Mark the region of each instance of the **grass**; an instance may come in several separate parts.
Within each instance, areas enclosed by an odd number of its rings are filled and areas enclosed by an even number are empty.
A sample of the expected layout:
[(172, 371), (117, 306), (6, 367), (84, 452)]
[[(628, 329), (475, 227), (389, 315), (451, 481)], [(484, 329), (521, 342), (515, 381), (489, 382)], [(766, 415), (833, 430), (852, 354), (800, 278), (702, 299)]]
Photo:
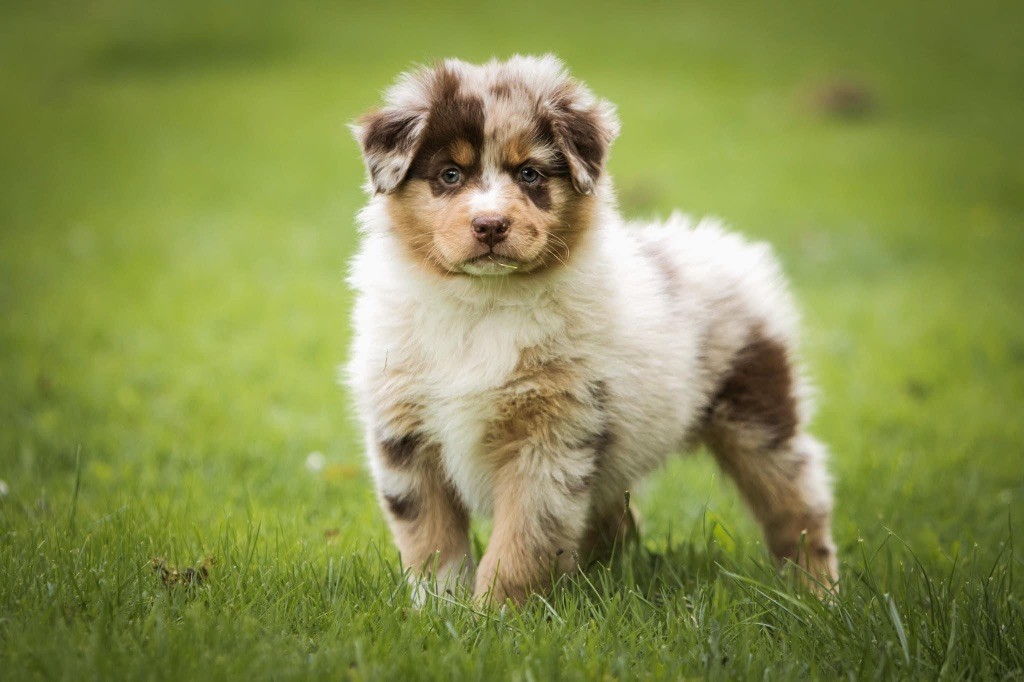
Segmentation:
[[(384, 678), (521, 679), (650, 678), (1021, 678), (1024, 670), (1021, 545), (1024, 540), (1024, 307), (1024, 53), (1019, 42), (1024, 16), (1020, 3), (984, 2), (965, 9), (925, 3), (674, 4), (550, 3), (510, 7), (376, 3), (353, 8), (304, 0), (286, 5), (182, 2), (167, 6), (110, 0), (92, 3), (6, 3), (0, 7), (0, 473), (9, 490), (0, 498), (0, 665), (4, 678)], [(747, 513), (705, 457), (676, 460), (633, 497), (647, 518), (644, 540), (612, 566), (598, 566), (522, 610), (480, 614), (443, 600), (414, 611), (364, 470), (356, 429), (333, 369), (346, 355), (349, 296), (341, 278), (353, 248), (363, 169), (342, 125), (376, 102), (378, 91), (410, 63), (448, 54), (476, 60), (515, 52), (556, 51), (599, 92), (618, 103), (625, 129), (610, 162), (627, 214), (656, 215), (678, 208), (722, 215), (744, 232), (775, 244), (805, 311), (806, 358), (822, 394), (815, 430), (834, 450), (843, 591), (828, 605), (802, 597), (772, 571)], [(843, 117), (814, 105), (838, 78), (859, 83), (872, 105), (861, 117)], [(210, 561), (205, 581), (164, 584), (154, 557), (183, 572)], [(323, 453), (322, 470), (305, 466), (312, 452)]]

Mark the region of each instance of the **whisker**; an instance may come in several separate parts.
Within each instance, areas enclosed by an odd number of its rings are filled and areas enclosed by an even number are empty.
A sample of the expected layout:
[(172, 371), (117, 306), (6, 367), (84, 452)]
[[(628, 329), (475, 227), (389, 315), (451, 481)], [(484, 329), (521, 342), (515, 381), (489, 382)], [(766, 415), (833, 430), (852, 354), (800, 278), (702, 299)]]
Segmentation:
[(550, 244), (547, 244), (542, 251), (542, 255), (549, 255), (556, 259), (561, 265), (566, 266), (567, 264), (562, 255), (557, 252)]

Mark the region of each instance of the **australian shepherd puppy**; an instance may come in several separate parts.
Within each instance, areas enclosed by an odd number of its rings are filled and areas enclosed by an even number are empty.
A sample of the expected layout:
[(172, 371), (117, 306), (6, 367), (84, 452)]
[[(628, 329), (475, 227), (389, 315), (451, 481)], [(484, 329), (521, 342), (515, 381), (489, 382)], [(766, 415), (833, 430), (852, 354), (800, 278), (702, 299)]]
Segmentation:
[[(826, 586), (838, 578), (830, 527), (831, 497), (823, 446), (806, 432), (807, 390), (794, 360), (796, 313), (768, 245), (747, 242), (715, 223), (675, 216), (662, 223), (627, 223), (619, 216), (605, 162), (619, 127), (614, 108), (569, 76), (557, 58), (516, 57), (479, 66), (452, 60), (404, 75), (386, 94), (384, 106), (363, 116), (353, 128), (368, 170), (369, 201), (358, 217), (363, 239), (349, 278), (357, 293), (348, 380), (356, 400), (377, 493), (404, 563), (417, 582), (440, 590), (467, 584), (477, 597), (519, 602), (589, 557), (600, 556), (634, 528), (623, 495), (670, 455), (705, 444), (735, 483), (763, 528), (769, 550), (778, 562), (793, 561)], [(491, 515), (494, 529), (478, 567), (473, 564), (468, 534), (471, 514)]]

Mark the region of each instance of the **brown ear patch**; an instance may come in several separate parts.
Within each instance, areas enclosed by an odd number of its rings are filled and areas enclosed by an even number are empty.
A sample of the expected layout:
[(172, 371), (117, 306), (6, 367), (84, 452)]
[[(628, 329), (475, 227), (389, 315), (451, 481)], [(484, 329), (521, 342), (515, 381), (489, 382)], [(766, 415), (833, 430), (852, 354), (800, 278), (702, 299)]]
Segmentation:
[(365, 131), (363, 139), (364, 148), (368, 151), (379, 152), (395, 151), (400, 152), (411, 152), (415, 142), (415, 129), (422, 115), (420, 112), (406, 111), (390, 108), (380, 110), (366, 114), (359, 121), (359, 125), (363, 126)]
[(364, 115), (354, 128), (371, 181), (376, 191), (386, 193), (391, 191), (401, 183), (407, 172), (420, 138), (424, 121), (424, 112), (389, 107)]
[(766, 336), (763, 329), (754, 329), (746, 346), (738, 353), (731, 373), (723, 384), (713, 404), (716, 417), (723, 417), (731, 422), (750, 423), (767, 429), (770, 435), (766, 445), (770, 449), (775, 449), (793, 437), (798, 425), (797, 403), (793, 393), (794, 384), (791, 364), (787, 350), (781, 343)]
[(575, 157), (583, 164), (594, 179), (600, 175), (605, 151), (605, 147), (599, 135), (598, 128), (600, 124), (594, 112), (586, 111), (578, 111), (567, 107), (555, 120), (555, 128), (566, 147), (566, 154)]
[(603, 169), (609, 147), (617, 132), (617, 127), (612, 110), (606, 103), (598, 102), (583, 107), (578, 100), (580, 95), (577, 89), (570, 84), (553, 100), (549, 123), (553, 137), (564, 155), (576, 189), (583, 194), (592, 193)]

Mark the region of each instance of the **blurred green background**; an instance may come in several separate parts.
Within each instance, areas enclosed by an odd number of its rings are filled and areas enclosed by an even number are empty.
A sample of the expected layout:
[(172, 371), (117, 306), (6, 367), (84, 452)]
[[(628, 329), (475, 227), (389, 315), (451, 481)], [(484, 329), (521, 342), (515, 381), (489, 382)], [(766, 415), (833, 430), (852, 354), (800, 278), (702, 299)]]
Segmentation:
[[(953, 4), (918, 2), (517, 3), (109, 2), (4, 2), (0, 11), (0, 475), (8, 488), (0, 502), (4, 579), (0, 639), (19, 670), (59, 676), (69, 670), (38, 652), (78, 574), (122, 576), (140, 623), (158, 600), (145, 569), (151, 555), (191, 563), (256, 526), (275, 529), (277, 545), (265, 547), (267, 562), (326, 564), (332, 556), (395, 556), (370, 489), (348, 400), (335, 375), (347, 352), (350, 295), (342, 278), (356, 243), (353, 215), (362, 203), (362, 166), (344, 125), (379, 102), (379, 92), (407, 67), (449, 55), (475, 61), (517, 53), (555, 52), (598, 93), (617, 104), (624, 129), (609, 162), (624, 212), (631, 217), (663, 216), (673, 209), (723, 216), (738, 230), (776, 246), (805, 314), (805, 359), (821, 393), (815, 432), (833, 448), (838, 501), (836, 533), (843, 557), (896, 533), (936, 571), (963, 548), (994, 560), (1024, 524), (1024, 306), (1024, 3)], [(720, 535), (727, 552), (761, 561), (758, 536), (733, 492), (704, 457), (674, 462), (637, 496), (651, 549), (673, 546), (711, 516), (735, 532)], [(131, 624), (97, 626), (97, 614), (84, 607), (54, 651), (89, 652), (95, 632), (125, 634)], [(94, 553), (72, 555), (80, 542), (95, 543)], [(117, 660), (140, 662), (143, 644)], [(310, 453), (323, 453), (323, 467), (306, 466)], [(227, 607), (219, 615), (221, 626), (238, 616)]]

